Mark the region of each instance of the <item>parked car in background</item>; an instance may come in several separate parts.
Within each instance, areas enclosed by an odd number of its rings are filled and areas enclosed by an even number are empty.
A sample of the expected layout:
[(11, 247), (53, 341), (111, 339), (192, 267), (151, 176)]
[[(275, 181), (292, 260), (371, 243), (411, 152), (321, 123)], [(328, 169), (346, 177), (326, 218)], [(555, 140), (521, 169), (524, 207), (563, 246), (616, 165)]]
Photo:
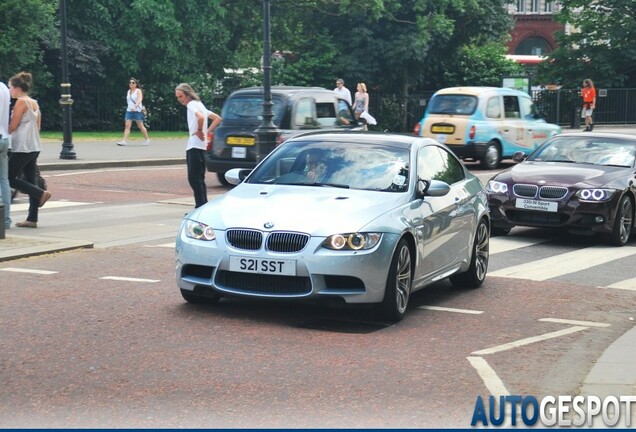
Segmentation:
[[(206, 160), (208, 170), (216, 173), (220, 182), (224, 185), (229, 185), (224, 176), (225, 172), (232, 168), (254, 168), (257, 162), (258, 150), (256, 130), (262, 122), (263, 104), (264, 99), (262, 86), (237, 90), (229, 96), (223, 106), (221, 115), (223, 119), (221, 123), (215, 130), (208, 149)], [(318, 130), (362, 130), (362, 125), (356, 120), (349, 103), (339, 97), (331, 90), (315, 87), (289, 87), (275, 86), (271, 88), (273, 108), (273, 122), (278, 130), (278, 144), (300, 133)]]
[(439, 90), (431, 97), (422, 120), (416, 124), (414, 131), (416, 135), (433, 138), (446, 145), (459, 157), (471, 160), (479, 160), (483, 169), (494, 169), (498, 167), (502, 158), (508, 158), (518, 151), (530, 152), (551, 137), (561, 132), (560, 125), (545, 123), (528, 94), (514, 89), (490, 87), (453, 87)]
[(515, 226), (549, 227), (566, 229), (572, 232), (582, 234), (603, 233), (613, 245), (624, 246), (634, 231), (636, 192), (635, 174), (636, 164), (636, 136), (619, 134), (579, 132), (558, 135), (552, 138), (528, 156), (522, 153), (515, 155), (514, 160), (522, 162), (498, 174), (487, 183), (487, 190), (494, 234), (506, 234)]
[(391, 321), (401, 320), (406, 310), (411, 293), (448, 276), (454, 285), (467, 288), (479, 288), (486, 276), (489, 258), (489, 214), (483, 185), (446, 147), (433, 140), (394, 134), (364, 133), (314, 133), (295, 137), (280, 145), (254, 169), (233, 169), (225, 175), (236, 187), (188, 214), (182, 221), (176, 244), (176, 278), (182, 295), (188, 302), (217, 302), (221, 297), (232, 296), (286, 300), (319, 300), (351, 304), (373, 304), (379, 318)]

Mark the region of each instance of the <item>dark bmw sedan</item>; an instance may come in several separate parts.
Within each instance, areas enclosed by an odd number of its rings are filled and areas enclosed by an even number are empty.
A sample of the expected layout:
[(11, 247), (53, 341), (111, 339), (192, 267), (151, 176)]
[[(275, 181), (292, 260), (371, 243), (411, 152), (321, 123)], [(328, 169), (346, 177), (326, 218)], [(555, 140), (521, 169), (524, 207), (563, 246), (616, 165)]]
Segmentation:
[(498, 174), (489, 181), (486, 188), (491, 213), (493, 234), (505, 235), (515, 226), (562, 228), (577, 234), (601, 233), (614, 245), (621, 246), (626, 244), (634, 230), (634, 214), (636, 207), (636, 136), (610, 133), (584, 133), (559, 134), (547, 141), (528, 156), (522, 153), (515, 154), (513, 158), (518, 164)]

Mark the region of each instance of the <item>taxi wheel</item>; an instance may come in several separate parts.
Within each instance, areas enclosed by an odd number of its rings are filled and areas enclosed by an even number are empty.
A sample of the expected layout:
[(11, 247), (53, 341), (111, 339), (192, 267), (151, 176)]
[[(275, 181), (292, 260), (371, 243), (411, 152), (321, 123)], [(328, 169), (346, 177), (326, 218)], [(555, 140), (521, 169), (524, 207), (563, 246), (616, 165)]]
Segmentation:
[(227, 181), (227, 180), (225, 177), (225, 172), (216, 172), (218, 180), (221, 184), (221, 185), (227, 187), (232, 185)]
[(501, 152), (498, 144), (495, 140), (491, 140), (487, 145), (484, 155), (481, 160), (481, 167), (490, 170), (495, 169), (498, 167), (501, 160)]

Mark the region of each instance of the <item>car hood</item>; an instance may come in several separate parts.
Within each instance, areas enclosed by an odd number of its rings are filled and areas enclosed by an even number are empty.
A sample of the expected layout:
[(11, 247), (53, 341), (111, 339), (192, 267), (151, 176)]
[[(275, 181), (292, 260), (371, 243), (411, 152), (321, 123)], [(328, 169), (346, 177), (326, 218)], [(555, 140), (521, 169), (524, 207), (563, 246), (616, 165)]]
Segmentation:
[(511, 183), (526, 183), (535, 184), (542, 180), (547, 184), (551, 185), (568, 186), (576, 185), (585, 186), (602, 186), (616, 179), (624, 176), (626, 168), (588, 165), (544, 162), (535, 162), (529, 161), (518, 164), (496, 176), (496, 180)]
[(274, 185), (261, 185), (241, 184), (225, 194), (218, 197), (188, 216), (216, 229), (232, 227), (294, 231), (326, 236), (338, 232), (355, 232), (363, 229), (371, 222), (394, 209), (408, 202), (408, 194), (340, 189), (331, 187)]

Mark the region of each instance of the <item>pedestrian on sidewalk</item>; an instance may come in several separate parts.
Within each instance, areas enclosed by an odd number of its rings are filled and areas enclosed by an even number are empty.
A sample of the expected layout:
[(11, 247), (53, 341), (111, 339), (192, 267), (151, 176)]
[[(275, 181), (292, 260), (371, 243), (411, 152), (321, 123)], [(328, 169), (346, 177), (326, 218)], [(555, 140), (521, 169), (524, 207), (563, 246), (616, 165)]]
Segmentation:
[[(367, 125), (368, 121), (365, 117), (368, 115), (369, 101), (369, 96), (367, 92), (367, 88), (365, 83), (357, 83), (357, 92), (355, 93), (354, 106), (353, 104), (354, 114), (356, 119), (360, 120), (362, 116), (364, 126), (364, 130), (367, 130)], [(364, 117), (362, 113), (366, 113)]]
[(144, 113), (145, 109), (143, 105), (143, 95), (139, 81), (135, 78), (129, 78), (129, 87), (126, 98), (127, 102), (127, 107), (125, 115), (125, 127), (123, 140), (116, 144), (120, 146), (127, 146), (133, 120), (136, 123), (138, 128), (144, 136), (145, 140), (141, 145), (149, 145), (150, 142), (147, 130), (144, 125), (145, 117)]
[(342, 78), (338, 78), (336, 82), (336, 88), (334, 88), (334, 92), (341, 98), (347, 101), (350, 106), (352, 104), (351, 95), (350, 91), (344, 86), (344, 81)]
[(12, 77), (9, 81), (9, 89), (11, 96), (17, 100), (14, 106), (9, 126), (11, 137), (12, 152), (9, 161), (9, 180), (11, 187), (29, 195), (29, 209), (27, 219), (23, 222), (16, 223), (17, 227), (36, 228), (38, 220), (38, 209), (44, 205), (51, 197), (51, 193), (39, 187), (37, 181), (37, 159), (41, 150), (40, 134), (41, 120), (41, 114), (38, 103), (28, 95), (33, 85), (31, 73), (21, 72)]
[(593, 82), (589, 79), (585, 79), (583, 82), (583, 88), (581, 94), (583, 101), (582, 116), (585, 120), (585, 127), (584, 131), (593, 131), (593, 121), (592, 117), (594, 108), (595, 110), (596, 96), (596, 91)]
[(8, 165), (8, 153), (10, 149), (9, 121), (10, 103), (11, 99), (9, 90), (5, 83), (0, 82), (0, 194), (2, 199), (2, 203), (4, 207), (4, 220), (0, 222), (4, 224), (5, 229), (9, 229), (11, 224), (10, 212), (11, 196), (11, 190), (9, 182)]
[[(189, 84), (185, 83), (180, 83), (175, 90), (175, 95), (178, 101), (187, 108), (187, 119), (189, 136), (186, 147), (186, 156), (188, 181), (193, 191), (195, 202), (195, 209), (207, 203), (207, 187), (205, 181), (206, 166), (205, 161), (205, 153), (207, 148), (206, 137), (210, 133), (219, 125), (222, 120), (220, 116), (206, 108), (197, 94)], [(207, 124), (210, 119), (211, 123)]]

